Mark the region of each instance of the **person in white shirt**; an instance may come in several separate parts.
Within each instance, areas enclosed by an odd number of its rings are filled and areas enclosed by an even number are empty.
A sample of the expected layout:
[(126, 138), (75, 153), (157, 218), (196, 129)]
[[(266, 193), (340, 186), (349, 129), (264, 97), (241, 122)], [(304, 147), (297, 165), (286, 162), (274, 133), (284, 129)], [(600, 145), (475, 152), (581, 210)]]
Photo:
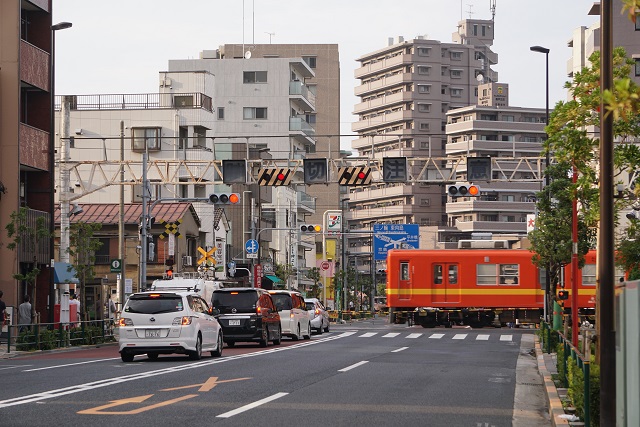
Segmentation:
[(80, 303), (75, 293), (70, 294), (70, 302), (69, 300), (70, 308), (70, 312), (75, 305), (77, 316), (76, 318), (79, 323), (81, 320), (81, 314)]

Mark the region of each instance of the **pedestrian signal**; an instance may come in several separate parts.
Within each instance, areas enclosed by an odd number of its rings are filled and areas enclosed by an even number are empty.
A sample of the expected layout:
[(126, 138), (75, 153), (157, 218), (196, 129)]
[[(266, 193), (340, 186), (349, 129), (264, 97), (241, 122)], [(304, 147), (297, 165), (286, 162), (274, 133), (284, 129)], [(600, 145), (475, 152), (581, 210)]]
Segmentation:
[(315, 225), (305, 224), (300, 226), (300, 231), (306, 233), (319, 233), (322, 231), (322, 227), (319, 225)]
[(240, 203), (240, 197), (239, 193), (214, 193), (209, 195), (209, 203), (214, 204), (223, 204), (234, 205)]
[(452, 197), (476, 197), (480, 195), (480, 187), (476, 185), (468, 184), (457, 184), (453, 185), (449, 185), (447, 188), (447, 194)]
[(567, 300), (569, 297), (569, 291), (564, 289), (560, 289), (557, 293), (557, 296), (559, 300)]

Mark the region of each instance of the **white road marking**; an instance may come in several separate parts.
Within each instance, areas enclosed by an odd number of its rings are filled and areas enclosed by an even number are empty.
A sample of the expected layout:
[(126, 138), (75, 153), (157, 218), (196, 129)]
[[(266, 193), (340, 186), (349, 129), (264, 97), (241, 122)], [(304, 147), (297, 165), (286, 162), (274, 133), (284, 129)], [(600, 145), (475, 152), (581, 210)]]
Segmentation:
[(443, 335), (445, 334), (439, 333), (435, 333), (430, 336), (429, 337), (429, 338), (434, 339), (439, 339), (445, 336)]
[(367, 361), (363, 361), (356, 363), (347, 367), (341, 369), (337, 371), (339, 372), (346, 372), (357, 367), (365, 364), (369, 362)]
[(249, 410), (257, 407), (269, 402), (280, 398), (289, 394), (284, 392), (280, 392), (271, 396), (243, 406), (234, 410), (218, 415), (216, 416), (219, 418), (227, 418)]
[(26, 367), (31, 366), (33, 365), (12, 365), (10, 366), (6, 366), (2, 368), (0, 368), (0, 370), (14, 369)]
[(376, 332), (367, 332), (369, 333), (365, 333), (359, 336), (359, 337), (364, 338), (372, 337), (373, 336), (377, 334)]
[(400, 352), (409, 348), (410, 347), (403, 347), (399, 348), (395, 350), (391, 351), (392, 352)]
[(73, 363), (65, 364), (61, 365), (57, 365), (46, 367), (23, 370), (23, 372), (30, 372), (44, 370), (52, 369), (71, 366), (93, 363), (112, 360), (118, 360), (121, 358), (119, 357), (115, 357), (117, 358), (112, 358), (100, 359), (88, 361)]
[(488, 340), (490, 336), (491, 335), (485, 334), (479, 334), (476, 338), (476, 340)]
[(467, 336), (469, 334), (455, 334), (453, 338), (451, 339), (458, 340), (464, 340)]
[(239, 359), (262, 356), (262, 355), (291, 350), (328, 341), (332, 341), (352, 335), (356, 333), (356, 331), (344, 333), (299, 344), (260, 351), (239, 355), (224, 357), (216, 359), (203, 360), (199, 362), (177, 365), (167, 368), (110, 378), (37, 393), (3, 400), (0, 400), (0, 408), (20, 405), (39, 401), (49, 399), (57, 398), (61, 396), (85, 392), (90, 390), (117, 385), (131, 381), (135, 381), (162, 375), (224, 363)]
[(392, 338), (397, 336), (401, 334), (399, 333), (388, 333), (385, 335), (383, 335), (383, 338)]
[(418, 338), (424, 334), (421, 333), (412, 333), (410, 334), (405, 338), (412, 339)]
[(512, 341), (512, 335), (501, 335), (500, 337), (500, 341)]

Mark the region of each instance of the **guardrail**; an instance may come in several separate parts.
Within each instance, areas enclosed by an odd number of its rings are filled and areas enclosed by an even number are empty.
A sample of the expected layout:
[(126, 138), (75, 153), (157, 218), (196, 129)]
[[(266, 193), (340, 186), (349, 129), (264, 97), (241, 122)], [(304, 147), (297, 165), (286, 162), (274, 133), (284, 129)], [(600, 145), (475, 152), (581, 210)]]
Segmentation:
[(19, 351), (25, 351), (46, 350), (76, 346), (96, 344), (115, 341), (114, 332), (115, 322), (107, 318), (106, 320), (94, 320), (71, 323), (44, 323), (25, 325), (8, 325), (6, 352), (10, 354), (12, 350)]

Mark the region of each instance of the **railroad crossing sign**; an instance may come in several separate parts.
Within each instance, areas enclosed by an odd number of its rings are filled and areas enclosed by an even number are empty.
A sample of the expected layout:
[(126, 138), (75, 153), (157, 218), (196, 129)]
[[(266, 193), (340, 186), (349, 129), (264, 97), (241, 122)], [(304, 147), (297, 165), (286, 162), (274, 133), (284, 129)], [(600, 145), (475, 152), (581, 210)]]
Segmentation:
[(181, 225), (182, 219), (178, 220), (174, 222), (167, 222), (163, 220), (159, 220), (159, 223), (164, 225), (165, 227), (165, 231), (159, 235), (160, 240), (161, 239), (168, 238), (170, 233), (178, 237), (180, 237), (179, 228), (180, 223)]
[(245, 244), (245, 248), (247, 253), (247, 258), (251, 259), (252, 258), (257, 259), (258, 257), (258, 253), (259, 245), (257, 241), (258, 240), (252, 239), (248, 239)]
[(210, 249), (209, 251), (205, 251), (203, 248), (199, 247), (197, 249), (203, 256), (196, 262), (200, 265), (216, 265), (216, 261), (214, 258), (214, 253), (216, 249), (214, 248)]

